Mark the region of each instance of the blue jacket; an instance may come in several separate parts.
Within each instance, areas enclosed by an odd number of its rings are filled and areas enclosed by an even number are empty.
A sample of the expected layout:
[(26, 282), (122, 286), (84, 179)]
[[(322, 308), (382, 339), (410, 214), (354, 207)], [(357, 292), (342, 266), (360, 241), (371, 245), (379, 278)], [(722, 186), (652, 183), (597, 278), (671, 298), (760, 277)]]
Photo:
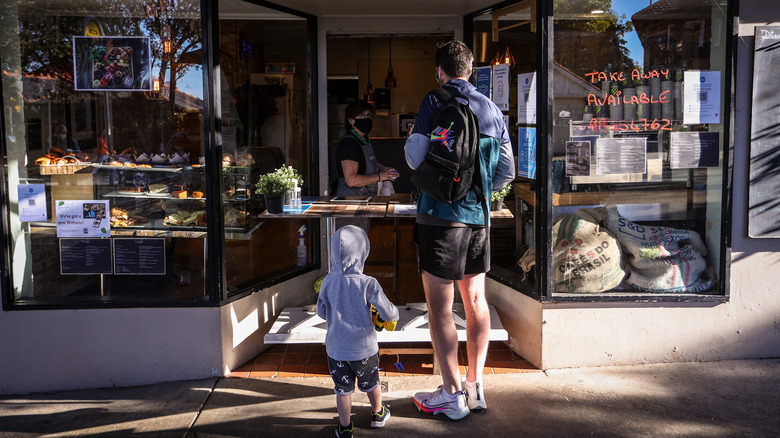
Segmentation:
[[(474, 85), (462, 79), (454, 79), (443, 85), (452, 92), (462, 94), (468, 98), (470, 107), (479, 120), (480, 136), (480, 161), (482, 183), (489, 201), (490, 191), (498, 191), (515, 179), (515, 166), (513, 152), (502, 113), (492, 101), (477, 91)], [(473, 225), (485, 225), (481, 201), (472, 189), (466, 197), (451, 204), (442, 203), (423, 192), (418, 198), (417, 210), (418, 214), (425, 214), (454, 222), (458, 222)], [(405, 146), (405, 155), (410, 169), (416, 169), (422, 162), (429, 149), (432, 116), (442, 106), (432, 91), (426, 95), (419, 107), (412, 134), (407, 140)]]

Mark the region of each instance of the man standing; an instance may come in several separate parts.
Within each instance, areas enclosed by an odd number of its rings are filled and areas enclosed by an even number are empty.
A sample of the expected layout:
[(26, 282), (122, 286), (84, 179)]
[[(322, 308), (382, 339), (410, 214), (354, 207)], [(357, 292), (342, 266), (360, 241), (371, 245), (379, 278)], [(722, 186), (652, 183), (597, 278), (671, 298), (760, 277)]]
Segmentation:
[[(443, 413), (452, 419), (464, 418), (471, 410), (486, 409), (482, 381), (489, 339), (490, 318), (485, 293), (485, 274), (490, 268), (490, 245), (481, 201), (473, 188), (466, 197), (449, 205), (421, 191), (417, 205), (417, 216), (414, 234), (418, 249), (418, 258), (427, 304), (432, 344), (441, 369), (443, 385), (436, 391), (416, 393), (414, 399), (416, 406), (423, 412), (436, 414)], [(436, 53), (436, 81), (453, 95), (460, 94), (466, 97), (479, 122), (480, 175), (485, 193), (489, 197), (488, 189), (496, 191), (511, 183), (515, 176), (513, 152), (502, 114), (493, 102), (480, 93), (468, 80), (472, 71), (473, 56), (469, 48), (461, 41), (451, 41), (440, 45)], [(406, 160), (411, 169), (417, 169), (428, 153), (432, 129), (432, 115), (442, 106), (432, 91), (423, 100), (418, 110), (412, 133), (405, 143)], [(464, 304), (467, 322), (467, 342), (468, 364), (467, 374), (462, 388), (458, 366), (458, 339), (452, 311), (456, 281)]]

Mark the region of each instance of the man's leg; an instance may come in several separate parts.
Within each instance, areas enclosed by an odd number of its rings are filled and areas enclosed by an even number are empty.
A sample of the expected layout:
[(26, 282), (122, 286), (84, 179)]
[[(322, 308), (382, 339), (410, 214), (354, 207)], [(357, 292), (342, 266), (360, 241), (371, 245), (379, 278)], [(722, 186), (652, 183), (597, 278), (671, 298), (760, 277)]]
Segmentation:
[(443, 387), (450, 395), (461, 390), (458, 366), (458, 340), (452, 312), (452, 308), (454, 296), (454, 281), (437, 277), (425, 271), (422, 271), (422, 281), (426, 297), (430, 332), (434, 351), (439, 362), (442, 377)]
[(458, 286), (464, 306), (467, 322), (467, 340), (468, 368), (466, 377), (468, 382), (482, 382), (483, 373), (487, 352), (489, 340), (490, 318), (488, 305), (485, 296), (485, 273), (466, 275), (463, 279), (458, 281)]

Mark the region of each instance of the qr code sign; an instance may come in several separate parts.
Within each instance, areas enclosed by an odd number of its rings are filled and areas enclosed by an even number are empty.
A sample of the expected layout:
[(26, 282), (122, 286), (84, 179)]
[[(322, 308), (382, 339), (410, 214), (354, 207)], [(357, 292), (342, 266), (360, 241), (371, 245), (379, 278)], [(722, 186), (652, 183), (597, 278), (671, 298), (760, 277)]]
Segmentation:
[(708, 93), (705, 91), (703, 91), (698, 93), (698, 102), (707, 102), (708, 100)]

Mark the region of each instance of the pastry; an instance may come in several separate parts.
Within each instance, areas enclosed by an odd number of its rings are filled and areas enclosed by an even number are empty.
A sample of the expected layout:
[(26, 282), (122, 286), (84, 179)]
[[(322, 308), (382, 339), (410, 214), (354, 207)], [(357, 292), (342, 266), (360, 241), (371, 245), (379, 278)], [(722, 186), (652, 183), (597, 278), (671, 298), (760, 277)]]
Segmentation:
[(171, 195), (176, 198), (184, 199), (188, 197), (188, 192), (185, 190), (179, 190), (171, 192)]
[(50, 165), (51, 163), (51, 159), (47, 157), (41, 157), (37, 159), (36, 158), (35, 163), (37, 165)]
[(137, 167), (140, 168), (150, 168), (153, 167), (149, 164), (138, 164)]
[(111, 218), (114, 219), (114, 218), (121, 219), (127, 219), (128, 215), (127, 211), (116, 207), (112, 207), (111, 210)]
[(125, 162), (124, 165), (126, 167), (136, 167), (136, 164), (131, 162)]
[(123, 164), (121, 162), (117, 161), (111, 161), (107, 164), (110, 166), (114, 166), (118, 167), (119, 166), (123, 166)]
[(148, 187), (149, 193), (153, 193), (154, 194), (159, 193), (163, 193), (168, 191), (168, 185), (166, 184), (150, 184)]
[(205, 195), (205, 193), (201, 191), (193, 191), (192, 193), (192, 197), (195, 198), (203, 198)]

